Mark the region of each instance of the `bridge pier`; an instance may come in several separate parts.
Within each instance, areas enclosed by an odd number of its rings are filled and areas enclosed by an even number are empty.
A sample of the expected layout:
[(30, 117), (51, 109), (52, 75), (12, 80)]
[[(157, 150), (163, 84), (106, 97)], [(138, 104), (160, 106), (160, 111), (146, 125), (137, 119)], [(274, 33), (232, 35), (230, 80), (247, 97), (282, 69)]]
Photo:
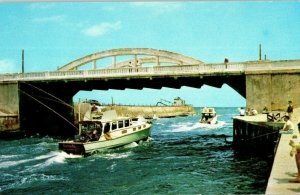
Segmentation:
[(286, 111), (287, 105), (289, 100), (293, 101), (293, 105), (299, 108), (300, 102), (300, 90), (299, 92), (300, 81), (299, 72), (293, 72), (286, 70), (277, 73), (275, 72), (268, 73), (264, 72), (260, 73), (250, 73), (246, 75), (246, 93), (247, 107), (257, 109), (260, 113), (265, 106), (270, 110), (282, 111)]
[(20, 129), (19, 116), (20, 118), (19, 111), (19, 98), (18, 83), (16, 82), (14, 83), (5, 83), (1, 85), (0, 86), (0, 135), (4, 137), (7, 137), (12, 131), (14, 134)]

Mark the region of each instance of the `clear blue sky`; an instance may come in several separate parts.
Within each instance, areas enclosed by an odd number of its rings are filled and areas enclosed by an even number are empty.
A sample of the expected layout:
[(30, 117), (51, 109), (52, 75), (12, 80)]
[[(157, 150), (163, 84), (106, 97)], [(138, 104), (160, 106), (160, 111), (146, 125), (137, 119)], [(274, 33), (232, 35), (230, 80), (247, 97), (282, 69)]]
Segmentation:
[[(288, 59), (300, 59), (300, 1), (280, 2), (223, 2), (219, 1), (213, 2), (200, 1), (196, 2), (188, 2), (178, 1), (165, 3), (153, 2), (137, 2), (59, 3), (0, 3), (0, 73), (15, 72), (21, 72), (21, 50), (25, 49), (25, 72), (51, 71), (71, 61), (89, 54), (109, 49), (135, 47), (162, 49), (193, 57), (208, 63), (215, 63), (222, 62), (225, 56), (232, 61), (258, 60), (258, 44), (262, 44), (263, 53), (271, 60)], [(188, 103), (198, 106), (245, 106), (245, 99), (225, 84), (221, 89), (205, 86), (200, 89), (185, 87), (179, 89), (147, 90), (129, 90), (121, 91), (117, 90), (82, 92), (76, 95), (75, 100), (79, 98), (88, 98), (97, 99), (103, 102), (109, 103), (112, 96), (117, 103), (140, 104), (155, 104), (160, 98), (171, 100), (179, 95)]]

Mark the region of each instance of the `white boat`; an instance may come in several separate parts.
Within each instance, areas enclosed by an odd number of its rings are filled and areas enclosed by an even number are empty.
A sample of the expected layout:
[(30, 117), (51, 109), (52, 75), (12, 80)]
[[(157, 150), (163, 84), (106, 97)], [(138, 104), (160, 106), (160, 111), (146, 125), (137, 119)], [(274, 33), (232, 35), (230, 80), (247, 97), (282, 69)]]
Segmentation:
[(91, 154), (104, 149), (114, 148), (126, 145), (134, 142), (138, 142), (141, 140), (147, 140), (150, 136), (150, 132), (151, 124), (143, 121), (133, 122), (131, 118), (127, 117), (118, 117), (115, 110), (110, 110), (103, 113), (103, 115), (100, 119), (84, 120), (79, 122), (79, 134), (77, 139), (69, 141), (64, 141), (59, 143), (59, 149), (64, 151), (69, 154), (84, 155)]
[(155, 113), (152, 118), (154, 120), (158, 120), (159, 118)]
[(217, 119), (217, 115), (214, 108), (210, 108), (204, 107), (202, 110), (201, 115), (202, 113), (202, 116), (200, 120), (199, 121), (200, 123), (207, 124), (216, 124), (218, 123)]

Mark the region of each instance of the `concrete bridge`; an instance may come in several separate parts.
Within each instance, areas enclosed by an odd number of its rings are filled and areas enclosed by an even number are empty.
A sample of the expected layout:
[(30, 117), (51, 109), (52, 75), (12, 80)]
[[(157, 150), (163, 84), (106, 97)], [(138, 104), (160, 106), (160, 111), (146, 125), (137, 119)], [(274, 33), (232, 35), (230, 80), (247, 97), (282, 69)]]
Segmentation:
[[(75, 130), (71, 124), (73, 120), (72, 97), (80, 90), (92, 90), (123, 89), (128, 88), (137, 89), (150, 88), (159, 89), (163, 87), (178, 88), (185, 86), (200, 88), (204, 84), (219, 88), (226, 83), (247, 99), (247, 107), (255, 108), (260, 111), (265, 106), (272, 110), (284, 110), (288, 100), (293, 100), (295, 106), (300, 105), (299, 92), (300, 76), (300, 60), (268, 61), (255, 61), (213, 64), (208, 64), (193, 58), (172, 52), (146, 48), (125, 48), (103, 51), (89, 55), (69, 63), (59, 68), (55, 71), (23, 73), (7, 74), (0, 75), (0, 116), (14, 115), (20, 128), (35, 132), (41, 130), (50, 134), (72, 134)], [(0, 129), (8, 128), (4, 125), (0, 125)]]

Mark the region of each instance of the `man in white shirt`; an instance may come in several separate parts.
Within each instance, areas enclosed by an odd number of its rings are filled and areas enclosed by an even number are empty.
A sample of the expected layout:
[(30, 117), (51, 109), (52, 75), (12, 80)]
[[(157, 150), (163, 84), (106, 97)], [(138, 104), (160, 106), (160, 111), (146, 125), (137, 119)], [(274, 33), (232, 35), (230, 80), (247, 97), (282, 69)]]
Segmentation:
[(293, 124), (290, 120), (290, 117), (288, 116), (284, 116), (284, 120), (285, 122), (284, 126), (280, 131), (280, 133), (291, 134), (293, 133), (293, 128), (294, 130)]
[(240, 113), (240, 116), (245, 116), (245, 109), (242, 107), (238, 109)]

